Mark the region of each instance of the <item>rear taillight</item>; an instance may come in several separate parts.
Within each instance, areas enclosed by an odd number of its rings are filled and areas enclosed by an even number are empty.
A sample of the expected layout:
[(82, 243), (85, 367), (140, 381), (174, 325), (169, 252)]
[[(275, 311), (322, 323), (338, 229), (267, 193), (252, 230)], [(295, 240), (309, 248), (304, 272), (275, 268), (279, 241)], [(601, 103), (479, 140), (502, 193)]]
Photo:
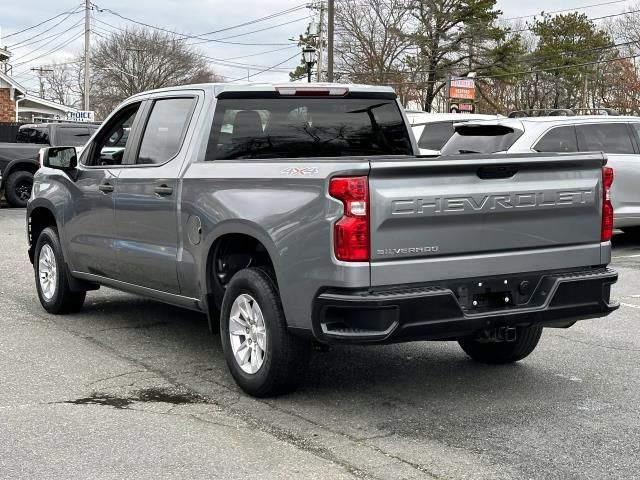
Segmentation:
[(613, 168), (605, 166), (602, 169), (603, 199), (602, 210), (601, 241), (603, 242), (610, 241), (613, 233), (614, 217), (614, 210), (611, 202), (610, 191), (614, 178), (614, 173)]
[(329, 195), (343, 202), (344, 208), (344, 213), (342, 218), (336, 222), (334, 229), (334, 252), (337, 259), (343, 261), (362, 262), (369, 261), (370, 255), (369, 220), (369, 204), (368, 177), (364, 176), (357, 177), (335, 177), (330, 180)]

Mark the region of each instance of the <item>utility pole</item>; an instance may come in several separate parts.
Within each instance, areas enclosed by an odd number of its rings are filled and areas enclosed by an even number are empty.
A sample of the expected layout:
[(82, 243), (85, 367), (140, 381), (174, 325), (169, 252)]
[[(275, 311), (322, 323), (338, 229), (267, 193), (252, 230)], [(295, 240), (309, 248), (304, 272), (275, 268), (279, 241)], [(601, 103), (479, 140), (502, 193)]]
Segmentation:
[(40, 88), (39, 93), (40, 98), (44, 98), (44, 83), (43, 74), (46, 73), (50, 73), (54, 70), (50, 68), (46, 68), (40, 67), (38, 68), (31, 68), (31, 71), (37, 72), (38, 74)]
[(324, 17), (325, 7), (324, 0), (321, 0), (320, 5), (320, 15), (318, 37), (318, 48), (317, 71), (317, 80), (318, 82), (322, 81), (323, 57), (324, 30)]
[(585, 108), (584, 109), (588, 108), (588, 74), (587, 67), (585, 66), (583, 82), (582, 101), (582, 108)]
[(327, 82), (334, 82), (334, 75), (333, 71), (334, 65), (334, 28), (335, 6), (335, 0), (328, 0), (328, 37), (327, 68)]
[(85, 31), (84, 54), (84, 110), (87, 111), (90, 107), (89, 95), (90, 87), (90, 47), (91, 25), (91, 4), (90, 0), (85, 0)]

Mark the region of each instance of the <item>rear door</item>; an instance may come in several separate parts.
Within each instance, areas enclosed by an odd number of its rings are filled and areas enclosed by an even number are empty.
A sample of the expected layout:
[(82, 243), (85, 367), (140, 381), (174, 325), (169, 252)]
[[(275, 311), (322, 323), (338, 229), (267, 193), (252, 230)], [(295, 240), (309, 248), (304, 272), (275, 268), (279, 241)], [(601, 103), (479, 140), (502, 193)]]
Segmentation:
[(117, 240), (121, 281), (169, 293), (180, 293), (176, 263), (179, 244), (179, 237), (177, 217), (178, 180), (184, 158), (185, 139), (199, 93), (185, 94), (181, 92), (179, 96), (160, 97), (148, 101), (146, 122), (141, 130), (139, 146), (131, 157), (131, 164), (124, 168), (118, 179), (118, 186), (115, 196), (116, 220), (118, 236)]
[(627, 123), (619, 122), (582, 124), (576, 126), (579, 147), (580, 151), (602, 151), (606, 153), (608, 158), (608, 165), (614, 168), (614, 182), (611, 192), (611, 198), (614, 208), (615, 224), (620, 225), (630, 224), (631, 225), (640, 224), (640, 160), (631, 137), (631, 131)]
[(370, 177), (371, 221), (371, 281), (373, 286), (432, 281), (455, 278), (568, 268), (600, 264), (601, 195), (600, 191), (602, 155), (571, 154), (550, 156), (530, 154), (503, 156), (453, 156), (424, 161), (372, 161)]

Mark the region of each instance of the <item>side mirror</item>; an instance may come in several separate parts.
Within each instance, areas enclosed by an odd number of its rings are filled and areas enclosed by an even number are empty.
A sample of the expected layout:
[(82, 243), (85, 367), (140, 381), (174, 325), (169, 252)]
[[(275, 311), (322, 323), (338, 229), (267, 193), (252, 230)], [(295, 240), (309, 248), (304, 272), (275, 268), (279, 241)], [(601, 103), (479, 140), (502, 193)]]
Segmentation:
[(41, 167), (46, 167), (61, 170), (67, 172), (77, 169), (77, 152), (76, 147), (47, 147), (40, 149), (39, 154), (40, 163)]

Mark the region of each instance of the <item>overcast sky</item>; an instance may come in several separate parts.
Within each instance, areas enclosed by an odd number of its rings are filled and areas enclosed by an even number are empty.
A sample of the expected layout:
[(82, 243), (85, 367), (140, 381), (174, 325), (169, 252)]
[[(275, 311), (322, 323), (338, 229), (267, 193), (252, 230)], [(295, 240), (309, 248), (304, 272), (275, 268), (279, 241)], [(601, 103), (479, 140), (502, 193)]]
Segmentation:
[[(61, 17), (38, 28), (15, 35), (11, 34), (65, 11), (71, 11), (80, 5), (80, 0), (65, 0), (49, 1), (37, 0), (30, 2), (9, 2), (3, 6), (0, 21), (2, 34), (0, 46), (10, 47), (18, 42), (33, 43), (11, 49), (13, 53), (14, 73), (25, 87), (36, 90), (39, 82), (30, 68), (70, 59), (82, 50), (83, 40), (74, 36), (82, 36), (83, 12), (79, 11), (66, 19), (48, 34), (46, 30), (65, 18)], [(253, 81), (288, 81), (287, 72), (298, 63), (298, 48), (288, 39), (299, 35), (307, 26), (309, 10), (301, 9), (266, 21), (208, 36), (207, 38), (219, 39), (281, 24), (288, 23), (265, 31), (224, 40), (228, 42), (253, 43), (248, 45), (213, 42), (197, 45), (203, 54), (221, 60), (226, 64), (212, 64), (213, 70), (231, 80), (256, 73), (265, 68), (284, 62), (276, 69), (252, 76)], [(102, 9), (108, 9), (135, 20), (186, 34), (197, 35), (231, 26), (303, 5), (300, 0), (96, 0), (95, 5)], [(497, 7), (503, 11), (506, 18), (536, 14), (543, 10), (551, 11), (604, 3), (608, 0), (498, 0)], [(128, 22), (108, 12), (94, 11), (96, 34), (104, 36), (106, 31), (125, 27)], [(618, 13), (636, 3), (636, 0), (614, 2), (610, 0), (608, 5), (579, 10), (592, 17)], [(251, 67), (229, 66), (229, 61), (252, 65)], [(54, 53), (47, 53), (68, 41), (70, 43)], [(42, 32), (46, 33), (27, 42), (29, 38)]]

